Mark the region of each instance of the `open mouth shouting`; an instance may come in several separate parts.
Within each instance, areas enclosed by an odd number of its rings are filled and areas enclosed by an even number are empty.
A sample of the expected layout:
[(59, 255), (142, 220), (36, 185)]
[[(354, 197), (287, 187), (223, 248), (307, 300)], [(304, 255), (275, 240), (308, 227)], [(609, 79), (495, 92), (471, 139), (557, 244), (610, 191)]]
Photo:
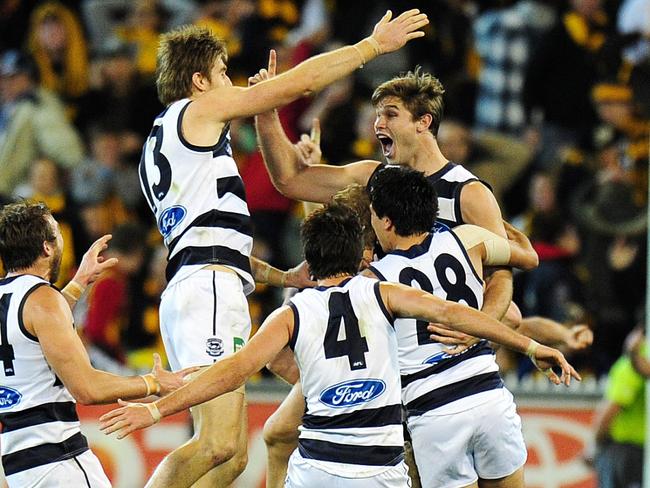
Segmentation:
[(385, 157), (388, 158), (391, 156), (394, 145), (393, 139), (388, 136), (384, 134), (380, 134), (376, 134), (376, 135), (382, 147), (382, 152)]

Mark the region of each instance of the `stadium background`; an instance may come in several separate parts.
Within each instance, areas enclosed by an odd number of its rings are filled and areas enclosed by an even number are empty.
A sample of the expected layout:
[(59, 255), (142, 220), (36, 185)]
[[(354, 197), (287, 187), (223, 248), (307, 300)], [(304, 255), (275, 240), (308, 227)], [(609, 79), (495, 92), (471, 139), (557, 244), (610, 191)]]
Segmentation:
[[(277, 48), (281, 71), (313, 54), (361, 39), (386, 9), (420, 8), (431, 18), (425, 37), (340, 81), (309, 100), (300, 100), (281, 110), (284, 127), (292, 140), (309, 130), (313, 117), (321, 119), (323, 155), (329, 165), (382, 156), (372, 129), (374, 111), (368, 100), (375, 85), (418, 64), (441, 79), (446, 89), (446, 111), (438, 142), (447, 157), (468, 167), (491, 185), (506, 217), (528, 233), (541, 258), (538, 270), (515, 276), (515, 298), (525, 316), (547, 316), (567, 325), (588, 324), (596, 336), (592, 348), (570, 356), (586, 380), (566, 390), (552, 388), (532, 372), (528, 360), (504, 355), (499, 361), (520, 406), (529, 453), (527, 480), (532, 487), (596, 487), (591, 469), (582, 459), (591, 438), (594, 411), (603, 394), (610, 367), (622, 353), (625, 336), (642, 321), (646, 274), (646, 223), (650, 69), (648, 38), (650, 23), (642, 20), (649, 1), (597, 0), (481, 0), (376, 1), (300, 0), (143, 0), (1, 1), (0, 6), (0, 196), (3, 202), (28, 197), (46, 201), (62, 224), (67, 245), (60, 284), (69, 279), (89, 242), (107, 232), (115, 234), (109, 252), (121, 258), (121, 266), (98, 282), (75, 310), (75, 319), (97, 367), (116, 372), (146, 371), (153, 351), (162, 351), (157, 326), (157, 302), (164, 285), (164, 250), (139, 188), (136, 171), (141, 145), (156, 114), (161, 111), (153, 82), (157, 36), (172, 27), (190, 22), (207, 26), (228, 42), (229, 72), (235, 84), (244, 84), (247, 77), (266, 65), (269, 47)], [(273, 190), (256, 147), (252, 119), (232, 122), (233, 149), (242, 174), (255, 227), (255, 254), (284, 270), (300, 261), (298, 230), (303, 208)], [(87, 432), (117, 487), (139, 487), (162, 456), (189, 435), (189, 422), (182, 414), (126, 442), (105, 438), (97, 432), (97, 408), (79, 408)], [(238, 487), (257, 486), (263, 478), (265, 457), (260, 429), (285, 387), (264, 371), (250, 383), (250, 464)], [(259, 285), (249, 302), (255, 327), (282, 300), (280, 291)], [(50, 124), (19, 124), (16, 107), (29, 102), (36, 115), (48, 113)], [(32, 83), (23, 94), (11, 83), (26, 72)]]

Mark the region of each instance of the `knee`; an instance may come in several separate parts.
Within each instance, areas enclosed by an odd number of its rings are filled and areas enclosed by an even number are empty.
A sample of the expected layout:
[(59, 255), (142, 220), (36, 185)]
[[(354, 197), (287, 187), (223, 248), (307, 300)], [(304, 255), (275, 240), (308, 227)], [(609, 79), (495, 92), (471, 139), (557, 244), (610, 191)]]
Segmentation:
[(263, 430), (263, 437), (265, 442), (268, 447), (272, 447), (279, 444), (294, 443), (298, 438), (298, 431), (292, 426), (290, 426), (276, 418), (272, 415), (265, 423)]
[[(213, 467), (221, 465), (231, 460), (235, 460), (234, 464), (238, 463), (241, 456), (237, 442), (231, 441), (223, 441), (217, 442), (217, 440), (213, 438), (212, 439), (198, 440), (199, 445), (197, 451), (202, 456), (208, 458), (209, 464)], [(245, 449), (243, 449), (244, 465), (245, 466), (247, 459)]]

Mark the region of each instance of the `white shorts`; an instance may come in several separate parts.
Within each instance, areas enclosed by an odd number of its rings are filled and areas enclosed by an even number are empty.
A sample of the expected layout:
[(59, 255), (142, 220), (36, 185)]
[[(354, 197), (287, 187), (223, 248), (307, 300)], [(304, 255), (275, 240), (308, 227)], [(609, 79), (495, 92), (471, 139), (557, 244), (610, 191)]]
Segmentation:
[(521, 420), (517, 413), (512, 394), (505, 388), (500, 388), (493, 393), (488, 401), (465, 411), (446, 415), (434, 415), (435, 410), (422, 415), (409, 418), (407, 422), (411, 437), (413, 450), (423, 487), (432, 488), (453, 488), (466, 486), (479, 479), (498, 479), (512, 474), (525, 464), (527, 457), (527, 452), (521, 429)]
[(170, 365), (173, 371), (193, 366), (207, 366), (241, 349), (249, 338), (251, 327), (249, 311), (241, 280), (237, 274), (209, 269), (200, 269), (187, 277), (171, 285), (162, 294), (160, 308), (160, 330)]
[(110, 488), (111, 485), (98, 459), (91, 451), (87, 450), (81, 454), (66, 460), (44, 465), (17, 473), (6, 478), (9, 488)]
[(339, 488), (411, 488), (411, 481), (408, 475), (408, 468), (404, 461), (394, 466), (389, 467), (380, 473), (370, 477), (354, 478), (338, 476), (320, 469), (310, 462), (302, 457), (296, 448), (290, 458), (284, 488), (312, 488), (316, 487)]

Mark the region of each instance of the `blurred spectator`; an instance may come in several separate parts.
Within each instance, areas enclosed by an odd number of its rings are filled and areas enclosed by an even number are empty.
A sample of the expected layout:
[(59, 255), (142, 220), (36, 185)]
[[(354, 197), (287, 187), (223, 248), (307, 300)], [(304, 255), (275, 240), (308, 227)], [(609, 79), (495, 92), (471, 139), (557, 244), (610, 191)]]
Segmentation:
[(30, 177), (28, 183), (17, 188), (14, 195), (18, 198), (28, 199), (44, 202), (50, 209), (57, 222), (66, 244), (63, 249), (59, 278), (55, 285), (61, 288), (71, 280), (82, 255), (89, 246), (75, 205), (71, 203), (71, 199), (67, 193), (65, 183), (60, 170), (52, 160), (40, 158), (33, 162), (30, 169)]
[(539, 315), (560, 322), (566, 322), (571, 319), (570, 312), (571, 305), (577, 300), (577, 280), (572, 271), (575, 258), (580, 249), (580, 240), (575, 228), (565, 214), (558, 209), (555, 185), (550, 176), (544, 173), (537, 173), (532, 178), (529, 191), (529, 210), (523, 216), (523, 227), (539, 257), (539, 266), (524, 275), (518, 286), (522, 294), (521, 306), (523, 316)]
[(595, 435), (596, 449), (594, 463), (598, 477), (599, 488), (633, 488), (642, 486), (643, 454), (645, 435), (645, 380), (650, 377), (650, 364), (646, 357), (646, 348), (642, 331), (638, 329), (632, 333), (629, 339), (630, 343), (629, 354), (619, 358), (610, 370), (605, 398), (600, 408), (595, 427)]
[(84, 336), (90, 344), (123, 365), (126, 359), (126, 354), (123, 335), (128, 327), (130, 301), (133, 294), (131, 279), (141, 270), (143, 262), (146, 243), (142, 229), (134, 224), (124, 224), (115, 228), (112, 239), (104, 254), (106, 258), (118, 257), (118, 263), (96, 281), (87, 298), (87, 309), (83, 325)]
[(509, 7), (485, 12), (474, 21), (475, 47), (481, 62), (478, 80), (475, 126), (480, 129), (494, 130), (519, 135), (525, 127), (526, 119), (522, 96), (524, 84), (525, 71), (531, 55), (541, 35), (555, 24), (555, 11), (548, 1), (534, 0), (519, 0)]
[(164, 109), (157, 97), (155, 87), (138, 73), (135, 63), (133, 49), (121, 41), (115, 40), (107, 44), (94, 60), (97, 71), (97, 77), (89, 91), (80, 102), (78, 116), (76, 120), (77, 126), (82, 130), (99, 124), (136, 137), (137, 141), (136, 145), (140, 147), (149, 132), (151, 120)]
[(537, 137), (541, 141), (540, 165), (547, 168), (556, 163), (559, 152), (564, 148), (579, 145), (589, 138), (596, 123), (596, 115), (589, 96), (591, 88), (599, 76), (603, 51), (610, 31), (610, 23), (601, 7), (601, 0), (570, 0), (570, 10), (565, 13), (558, 24), (541, 38), (538, 49), (534, 52), (528, 64), (524, 85), (524, 100), (528, 121), (535, 130), (541, 130)]
[(116, 36), (143, 48), (141, 53), (138, 49), (139, 65), (146, 73), (152, 73), (155, 68), (155, 50), (157, 43), (157, 33), (191, 22), (196, 14), (196, 6), (193, 0), (147, 0), (143, 1), (123, 0), (85, 0), (82, 5), (84, 20), (89, 32), (92, 46), (95, 51), (100, 52), (106, 49), (107, 45), (115, 41)]
[(532, 159), (533, 155), (531, 148), (521, 141), (513, 137), (493, 131), (480, 132), (471, 130), (466, 124), (450, 119), (445, 119), (440, 126), (437, 138), (440, 148), (449, 160), (465, 166), (480, 179), (488, 183), (502, 208), (504, 195), (517, 179), (526, 169)]
[(17, 51), (5, 51), (0, 58), (0, 175), (0, 192), (9, 195), (17, 186), (26, 181), (31, 161), (41, 156), (51, 159), (65, 168), (75, 167), (82, 159), (83, 151), (80, 138), (66, 118), (63, 105), (53, 93), (37, 86), (36, 77), (36, 68), (32, 60), (26, 55)]
[(76, 103), (87, 90), (89, 84), (87, 47), (84, 32), (77, 14), (57, 1), (48, 1), (36, 7), (30, 18), (30, 27), (27, 36), (28, 47), (36, 62), (41, 86), (57, 93), (66, 104), (69, 118), (73, 120), (76, 115)]

